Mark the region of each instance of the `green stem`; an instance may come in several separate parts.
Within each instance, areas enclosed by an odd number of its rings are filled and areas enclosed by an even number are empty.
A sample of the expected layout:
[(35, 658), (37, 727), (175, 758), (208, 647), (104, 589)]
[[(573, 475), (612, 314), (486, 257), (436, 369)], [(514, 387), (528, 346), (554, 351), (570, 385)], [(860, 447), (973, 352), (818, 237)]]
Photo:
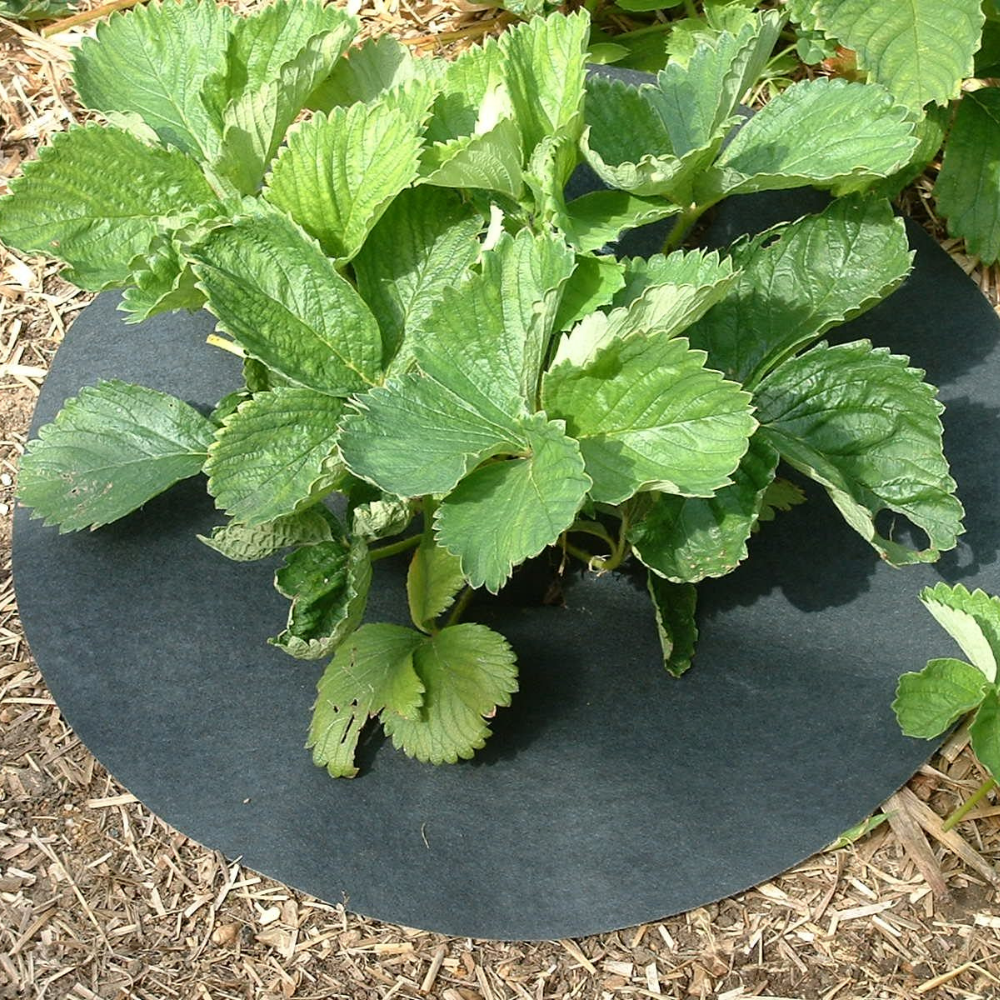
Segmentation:
[(382, 559), (390, 557), (417, 547), (420, 543), (422, 536), (418, 534), (403, 539), (397, 542), (386, 545), (370, 550), (370, 558), (372, 562)]
[(674, 222), (667, 235), (663, 248), (663, 253), (666, 254), (680, 247), (691, 230), (694, 224), (711, 205), (691, 204), (674, 218)]
[(582, 520), (577, 520), (567, 529), (567, 533), (583, 533), (592, 535), (605, 541), (609, 545), (614, 548), (615, 544), (614, 540), (603, 526), (597, 522)]
[(699, 13), (696, 7), (694, 0), (684, 0), (685, 9), (688, 17), (693, 18), (699, 18)]
[(998, 783), (991, 777), (984, 782), (963, 805), (944, 821), (941, 829), (945, 832), (955, 827), (988, 793)]
[(459, 622), (473, 597), (475, 592), (473, 587), (467, 585), (463, 590), (452, 609), (447, 621), (447, 626), (452, 626)]
[(590, 568), (594, 566), (596, 562), (601, 561), (601, 557), (596, 557), (589, 552), (569, 542), (564, 537), (562, 547), (566, 553), (573, 556), (586, 564)]

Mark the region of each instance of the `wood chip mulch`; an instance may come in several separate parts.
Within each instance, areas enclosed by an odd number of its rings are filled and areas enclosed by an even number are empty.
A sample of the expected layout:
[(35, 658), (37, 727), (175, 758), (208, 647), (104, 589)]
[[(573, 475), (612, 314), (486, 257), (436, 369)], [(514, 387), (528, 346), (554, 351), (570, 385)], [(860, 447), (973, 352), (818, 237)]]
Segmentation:
[[(884, 806), (890, 820), (845, 849), (819, 854), (779, 878), (733, 898), (655, 923), (575, 941), (501, 943), (458, 939), (377, 922), (298, 893), (188, 839), (159, 820), (108, 775), (65, 724), (30, 656), (22, 634), (10, 574), (10, 530), (18, 461), (39, 387), (66, 326), (90, 298), (60, 279), (57, 266), (0, 249), (0, 997), (71, 998), (75, 1000), (223, 1000), (227, 998), (513, 1000), (635, 997), (728, 1000), (750, 997), (838, 1000), (1000, 997), (1000, 805), (991, 793), (951, 832), (941, 822), (981, 785), (983, 773), (960, 734)], [(48, 38), (0, 20), (0, 191), (51, 134), (80, 118), (67, 76), (67, 54), (90, 25)], [(419, 47), (462, 44), (502, 25), (494, 10), (478, 5), (369, 0), (356, 7), (368, 32), (393, 31)], [(906, 194), (909, 205), (997, 306), (1000, 302), (1000, 272), (963, 256), (961, 243), (946, 239), (929, 207), (927, 179)]]

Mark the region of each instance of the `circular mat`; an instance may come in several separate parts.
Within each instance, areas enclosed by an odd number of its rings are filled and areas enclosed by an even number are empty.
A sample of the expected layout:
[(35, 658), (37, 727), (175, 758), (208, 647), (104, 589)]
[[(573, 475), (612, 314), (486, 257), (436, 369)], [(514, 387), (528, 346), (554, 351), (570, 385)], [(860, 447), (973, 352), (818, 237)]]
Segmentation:
[[(654, 621), (641, 581), (628, 575), (571, 578), (564, 588), (565, 608), (534, 603), (531, 582), (496, 601), (474, 603), (470, 615), (507, 635), (519, 656), (521, 691), (493, 722), (494, 736), (472, 762), (436, 768), (409, 760), (374, 733), (361, 746), (362, 773), (352, 781), (330, 779), (303, 747), (320, 664), (296, 662), (264, 642), (283, 625), (287, 604), (271, 587), (275, 562), (233, 565), (195, 539), (221, 520), (199, 479), (183, 484), (123, 521), (93, 533), (63, 536), (18, 510), (13, 554), (18, 600), (31, 648), (66, 719), (107, 768), (151, 809), (180, 831), (268, 876), (368, 916), (457, 935), (510, 939), (572, 937), (645, 922), (733, 894), (795, 865), (873, 810), (920, 766), (932, 746), (900, 736), (890, 708), (898, 675), (956, 650), (918, 602), (919, 589), (940, 579), (1000, 591), (997, 471), (1000, 467), (1000, 322), (973, 284), (917, 226), (909, 226), (917, 257), (914, 275), (886, 303), (836, 333), (839, 341), (867, 336), (924, 366), (946, 405), (946, 446), (968, 515), (968, 534), (937, 566), (892, 570), (844, 524), (823, 494), (762, 528), (742, 569), (700, 588), (700, 642), (693, 669), (679, 681), (663, 672)], [(238, 381), (233, 359), (203, 343), (213, 324), (206, 314), (160, 316), (137, 327), (123, 325), (114, 295), (104, 294), (80, 315), (61, 346), (39, 401), (35, 429), (82, 385), (113, 376), (169, 391), (200, 406), (212, 405)], [(742, 198), (716, 226), (725, 237), (810, 208), (797, 198)], [(404, 563), (379, 562), (368, 619), (405, 622)]]

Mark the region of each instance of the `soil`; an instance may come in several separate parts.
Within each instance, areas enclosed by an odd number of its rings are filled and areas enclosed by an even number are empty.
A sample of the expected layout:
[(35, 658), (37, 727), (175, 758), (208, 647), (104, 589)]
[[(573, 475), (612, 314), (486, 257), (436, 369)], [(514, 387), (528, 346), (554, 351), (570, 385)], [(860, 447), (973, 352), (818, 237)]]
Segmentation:
[[(87, 301), (48, 264), (0, 249), (0, 850), (0, 997), (165, 1000), (169, 998), (300, 998), (489, 1000), (638, 997), (705, 998), (782, 997), (802, 1000), (983, 999), (1000, 996), (1000, 802), (991, 794), (949, 835), (940, 822), (976, 790), (984, 775), (960, 733), (884, 807), (892, 818), (845, 848), (817, 855), (775, 880), (727, 900), (652, 924), (574, 941), (496, 943), (446, 937), (369, 920), (266, 879), (169, 828), (114, 781), (65, 725), (23, 639), (10, 577), (9, 543), (17, 465), (40, 384), (67, 323)], [(91, 27), (76, 28), (49, 41), (0, 21), (0, 191), (51, 132), (80, 117), (66, 77), (67, 51)], [(356, 5), (368, 32), (391, 30), (419, 45), (473, 38), (507, 20), (480, 6), (374, 1)], [(931, 176), (906, 194), (907, 208), (926, 223), (997, 306), (999, 273), (964, 257), (959, 242), (944, 239), (926, 205)]]

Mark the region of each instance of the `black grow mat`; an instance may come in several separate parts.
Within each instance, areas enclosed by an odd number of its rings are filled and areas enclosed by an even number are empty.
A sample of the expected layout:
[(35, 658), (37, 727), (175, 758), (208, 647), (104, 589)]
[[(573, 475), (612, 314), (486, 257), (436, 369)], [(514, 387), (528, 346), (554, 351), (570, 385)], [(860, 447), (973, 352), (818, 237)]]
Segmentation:
[[(701, 587), (701, 640), (693, 670), (679, 682), (664, 675), (649, 600), (629, 576), (569, 580), (565, 608), (529, 603), (520, 596), (472, 606), (472, 616), (505, 633), (518, 653), (522, 690), (494, 722), (494, 735), (475, 761), (439, 768), (414, 763), (373, 736), (361, 747), (362, 774), (353, 781), (331, 780), (302, 749), (320, 664), (298, 663), (264, 643), (282, 625), (287, 605), (271, 588), (272, 564), (230, 564), (194, 538), (219, 520), (200, 479), (171, 491), (131, 518), (91, 534), (61, 536), (18, 511), (14, 550), (17, 592), (28, 638), (54, 696), (76, 733), (127, 788), (177, 829), (269, 876), (374, 918), (460, 935), (516, 939), (576, 936), (651, 920), (732, 894), (788, 869), (869, 813), (916, 770), (932, 748), (900, 736), (889, 707), (898, 675), (955, 650), (916, 598), (921, 587), (941, 579), (1000, 591), (997, 471), (1000, 466), (1000, 359), (997, 318), (973, 284), (917, 226), (909, 228), (918, 252), (915, 273), (887, 303), (835, 333), (840, 340), (866, 336), (912, 358), (943, 391), (947, 450), (969, 516), (961, 546), (935, 566), (891, 570), (843, 522), (823, 495), (764, 526), (739, 572)], [(137, 328), (123, 325), (113, 295), (103, 295), (78, 318), (59, 351), (38, 405), (36, 425), (52, 418), (65, 397), (103, 376), (132, 380), (210, 405), (236, 382), (234, 359), (203, 344), (213, 324), (207, 315), (159, 317)], [(403, 567), (379, 563), (369, 618), (404, 622)], [(743, 200), (717, 225), (730, 236), (750, 218), (760, 227), (784, 210), (809, 208), (800, 196)]]

